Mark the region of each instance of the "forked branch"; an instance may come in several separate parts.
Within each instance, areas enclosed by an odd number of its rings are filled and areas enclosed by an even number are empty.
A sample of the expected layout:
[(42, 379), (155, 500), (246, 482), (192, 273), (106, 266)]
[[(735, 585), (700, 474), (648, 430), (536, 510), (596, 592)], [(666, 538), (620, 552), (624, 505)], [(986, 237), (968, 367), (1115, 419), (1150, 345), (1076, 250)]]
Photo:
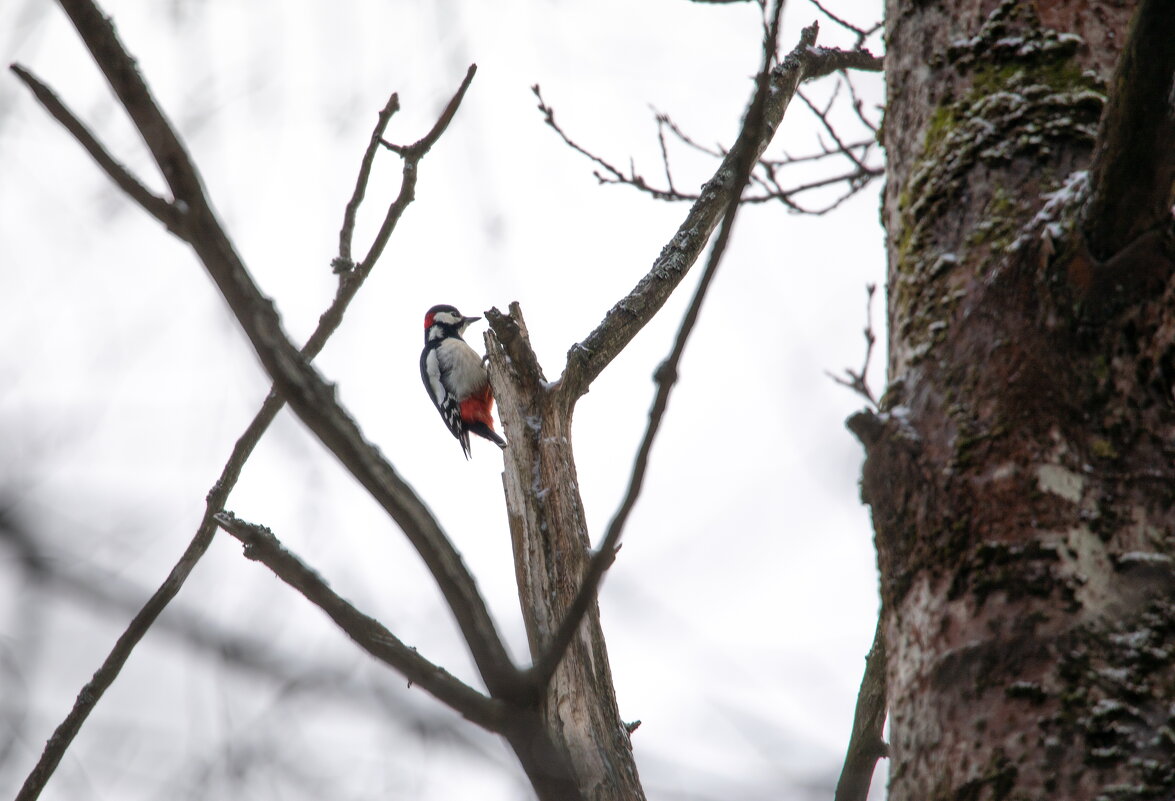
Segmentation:
[[(626, 522), (641, 492), (652, 447), (667, 408), (669, 396), (677, 380), (679, 367), (685, 346), (694, 328), (708, 289), (720, 265), (739, 209), (742, 191), (749, 181), (758, 154), (750, 148), (743, 148), (731, 165), (736, 175), (725, 197), (721, 225), (699, 284), (683, 318), (670, 353), (654, 374), (657, 387), (646, 430), (636, 456), (626, 493), (603, 538), (584, 571), (576, 594), (546, 650), (538, 660), (531, 679), (538, 688), (545, 689), (595, 599), (604, 574), (614, 561)], [(765, 135), (766, 115), (771, 89), (771, 65), (776, 53), (782, 0), (774, 3), (765, 31), (762, 66), (756, 81), (756, 90), (748, 106), (739, 140), (759, 142)]]
[(736, 165), (748, 160), (753, 164), (758, 162), (778, 127), (800, 83), (841, 70), (856, 69), (876, 71), (882, 68), (882, 59), (864, 50), (845, 51), (815, 46), (819, 27), (814, 23), (802, 31), (799, 44), (771, 71), (762, 127), (753, 131), (745, 126), (710, 181), (703, 185), (701, 193), (677, 232), (632, 291), (612, 308), (598, 327), (570, 350), (560, 390), (571, 399), (581, 396), (596, 377), (658, 311), (695, 261), (725, 213), (726, 200), (739, 175)]
[[(850, 82), (846, 80), (855, 113), (869, 133), (868, 137), (844, 144), (834, 132), (835, 148), (823, 147), (817, 152), (794, 157), (786, 154), (780, 157), (761, 158), (752, 175), (750, 185), (755, 189), (745, 193), (740, 202), (748, 204), (781, 203), (791, 211), (819, 216), (836, 208), (883, 174), (883, 167), (871, 162), (870, 155), (877, 150), (876, 127), (864, 114)], [(567, 146), (591, 160), (598, 167), (592, 172), (600, 184), (613, 184), (629, 186), (657, 200), (672, 202), (695, 202), (701, 198), (702, 192), (681, 190), (673, 180), (669, 144), (670, 138), (689, 149), (721, 160), (728, 153), (720, 148), (702, 145), (686, 133), (666, 113), (654, 111), (664, 184), (660, 187), (638, 172), (632, 160), (626, 169), (595, 153), (576, 140), (556, 121), (554, 109), (544, 100), (539, 85), (532, 86), (545, 122)], [(783, 172), (789, 167), (845, 156), (854, 164), (850, 171), (796, 183), (783, 181)], [(839, 186), (840, 191), (835, 198), (820, 205), (800, 201), (800, 195)], [(828, 126), (828, 111), (813, 108), (813, 112)]]
[(89, 129), (60, 99), (51, 89), (23, 67), (13, 63), (9, 68), (29, 89), (41, 104), (78, 142), (119, 188), (170, 231), (178, 234), (182, 215), (173, 204), (152, 192), (121, 163), (110, 154)]
[(501, 733), (507, 710), (502, 702), (492, 699), (465, 684), (403, 642), (376, 620), (362, 613), (332, 590), (320, 576), (284, 547), (274, 534), (266, 527), (247, 522), (226, 511), (214, 515), (217, 524), (243, 544), (246, 557), (266, 565), (272, 572), (322, 610), (358, 645), (373, 656), (393, 668), (469, 720), (490, 731)]
[[(30, 801), (38, 797), (86, 719), (120, 672), (129, 655), (178, 592), (210, 544), (217, 524), (212, 515), (223, 507), (253, 449), (285, 403), (275, 386), (237, 443), (206, 499), (205, 514), (191, 541), (157, 591), (147, 600), (78, 697), (70, 712), (54, 732), (18, 794), (18, 801)], [(405, 209), (412, 202), (420, 161), (444, 131), (473, 76), (472, 66), (457, 94), (428, 134), (403, 157), (401, 189), (386, 211), (380, 230), (360, 265), (341, 276), (336, 296), (300, 353), (305, 361), (313, 360), (342, 321), (345, 310), (377, 262)], [(190, 232), (182, 225), (181, 206), (154, 195), (113, 157), (54, 93), (24, 68), (14, 65), (13, 70), (45, 108), (77, 139), (104, 172), (135, 201), (178, 236), (186, 239)], [(114, 60), (109, 69), (112, 75), (130, 75), (130, 93), (147, 130), (159, 130), (160, 112), (150, 113), (150, 96), (134, 95), (133, 86), (142, 84), (107, 20), (95, 9), (83, 3), (71, 3), (66, 6), (79, 29), (89, 31), (97, 40), (90, 49)], [(379, 115), (344, 220), (336, 263), (349, 263), (355, 215), (362, 200), (377, 147), (399, 102), (394, 94)], [(151, 151), (186, 155), (181, 147), (167, 148), (167, 132)], [(195, 175), (195, 167), (180, 165), (179, 174)], [(200, 186), (197, 181), (176, 181), (179, 187)]]
[(485, 681), (494, 694), (511, 695), (517, 675), (476, 584), (455, 549), (425, 505), (376, 448), (365, 439), (355, 423), (338, 402), (333, 389), (303, 357), (286, 336), (273, 303), (256, 286), (211, 207), (194, 164), (139, 75), (134, 62), (121, 45), (109, 20), (88, 0), (61, 0), (62, 5), (142, 136), (177, 199), (185, 208), (183, 232), (228, 304), (282, 396), (303, 421), (399, 525), (423, 559), (445, 597)]

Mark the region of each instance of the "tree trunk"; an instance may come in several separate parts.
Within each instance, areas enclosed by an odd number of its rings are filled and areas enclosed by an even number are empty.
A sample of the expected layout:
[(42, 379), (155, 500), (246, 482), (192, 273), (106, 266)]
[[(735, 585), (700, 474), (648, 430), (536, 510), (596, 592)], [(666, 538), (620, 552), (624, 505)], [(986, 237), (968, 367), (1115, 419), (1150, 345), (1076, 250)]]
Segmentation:
[[(571, 421), (575, 398), (546, 380), (531, 348), (519, 306), (513, 303), (508, 317), (494, 312), (486, 314), (494, 333), (486, 336), (487, 352), (501, 419), (509, 442), (504, 482), (520, 599), (533, 661), (539, 664), (577, 594), (591, 549), (571, 444)], [(551, 740), (560, 746), (569, 760), (583, 798), (593, 801), (639, 801), (644, 798), (627, 729), (620, 718), (597, 604), (594, 599), (538, 705)]]
[[(883, 213), (888, 236), (889, 384), (880, 415), (853, 421), (868, 450), (861, 491), (873, 510), (882, 587), (891, 741), (891, 800), (1175, 798), (1175, 570), (1175, 395), (1175, 287), (1172, 277), (1170, 157), (1139, 165), (1138, 192), (1151, 191), (1150, 220), (1134, 215), (1119, 238), (1094, 236), (1115, 225), (1124, 195), (1102, 192), (1111, 139), (1140, 125), (1101, 111), (1136, 81), (1114, 65), (1140, 34), (1127, 26), (1134, 8), (1111, 0), (944, 0), (930, 3), (888, 0), (886, 69), (890, 95), (884, 130), (889, 166)], [(1171, 99), (1152, 100), (1150, 112), (1170, 132)], [(1173, 3), (1143, 3), (1169, 26)], [(1161, 92), (1171, 93), (1172, 70), (1156, 63)], [(1095, 255), (1087, 247), (1093, 239), (1111, 243)]]

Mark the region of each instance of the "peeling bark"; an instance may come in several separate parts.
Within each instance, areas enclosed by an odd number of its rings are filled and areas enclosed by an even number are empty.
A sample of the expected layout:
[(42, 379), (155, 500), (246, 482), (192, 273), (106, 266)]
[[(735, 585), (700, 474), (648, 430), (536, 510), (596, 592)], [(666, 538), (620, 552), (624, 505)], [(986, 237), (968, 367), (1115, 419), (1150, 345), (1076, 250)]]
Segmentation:
[(891, 742), (891, 799), (1168, 798), (1175, 796), (1175, 638), (1175, 394), (1175, 286), (1169, 223), (1133, 251), (1111, 254), (1125, 270), (1105, 272), (1078, 232), (1090, 188), (1088, 172), (1114, 63), (1125, 45), (1129, 7), (1120, 3), (962, 0), (948, 3), (890, 3), (887, 12), (889, 104), (884, 132), (890, 167), (883, 211), (889, 254), (889, 384), (880, 415), (856, 424), (868, 451), (861, 489), (873, 512), (882, 585)]
[[(572, 449), (571, 428), (574, 400), (547, 382), (533, 353), (518, 304), (512, 304), (508, 317), (493, 309), (485, 314), (493, 329), (486, 337), (487, 353), (503, 428), (510, 444), (503, 478), (521, 603), (533, 660), (539, 663), (579, 590), (580, 579), (589, 558), (590, 544)], [(547, 729), (569, 759), (583, 798), (638, 801), (644, 798), (627, 730), (620, 718), (597, 604), (593, 599), (578, 632), (536, 704)]]

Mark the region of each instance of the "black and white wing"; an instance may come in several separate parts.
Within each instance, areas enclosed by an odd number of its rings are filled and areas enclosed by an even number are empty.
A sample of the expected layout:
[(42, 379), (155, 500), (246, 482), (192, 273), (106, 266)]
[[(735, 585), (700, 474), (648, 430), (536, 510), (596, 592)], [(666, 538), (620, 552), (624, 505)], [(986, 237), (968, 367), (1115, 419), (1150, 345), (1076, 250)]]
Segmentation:
[(438, 342), (432, 346), (426, 347), (421, 356), (421, 374), (425, 387), (448, 429), (458, 440), (467, 459), (471, 455), (468, 433), (462, 423), (460, 405), (454, 388), (447, 386), (443, 379), (443, 372), (439, 356)]

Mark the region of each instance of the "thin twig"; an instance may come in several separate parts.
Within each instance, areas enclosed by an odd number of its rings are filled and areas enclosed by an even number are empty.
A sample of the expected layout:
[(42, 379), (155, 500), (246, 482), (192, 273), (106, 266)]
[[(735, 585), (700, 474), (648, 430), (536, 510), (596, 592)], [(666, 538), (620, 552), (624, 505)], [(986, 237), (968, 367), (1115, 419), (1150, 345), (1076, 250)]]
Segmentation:
[[(790, 166), (824, 160), (842, 155), (841, 149), (824, 146), (817, 152), (794, 157), (785, 152), (780, 159), (761, 158), (759, 165), (765, 175), (752, 174), (752, 183), (765, 189), (764, 195), (744, 195), (742, 203), (761, 203), (774, 200), (788, 200), (792, 195), (850, 180), (861, 175), (858, 171), (785, 189), (775, 177), (775, 171)], [(715, 158), (725, 158), (726, 152), (721, 149), (706, 147), (681, 130), (668, 114), (654, 110), (663, 160), (668, 178), (668, 159), (664, 133), (665, 128), (689, 148)], [(851, 151), (861, 150), (858, 160), (863, 161), (877, 144), (876, 135), (843, 145), (844, 149)], [(877, 127), (861, 114), (859, 101), (856, 97), (852, 81), (845, 77), (844, 81), (852, 97), (856, 112), (866, 126), (875, 133)], [(687, 201), (697, 199), (697, 194), (682, 193), (669, 182), (669, 191), (663, 194), (674, 196), (668, 199)], [(866, 176), (871, 178), (883, 174), (882, 167), (869, 167)], [(793, 204), (795, 210), (808, 212)], [(613, 184), (620, 181), (606, 181)]]
[(587, 157), (617, 179), (626, 182), (630, 180), (617, 168), (605, 160), (592, 153), (576, 142), (555, 122), (554, 109), (547, 104), (543, 98), (539, 84), (535, 84), (530, 88), (538, 101), (538, 107), (544, 116), (544, 122), (555, 131), (567, 146)]
[[(828, 119), (829, 106), (822, 110), (817, 108), (802, 91), (797, 91), (797, 95), (817, 117), (829, 135), (838, 146), (834, 149), (827, 149), (844, 155), (856, 166), (861, 173), (867, 173), (870, 169), (853, 154), (851, 148), (841, 140), (834, 127)], [(831, 105), (832, 100), (828, 101)]]
[(669, 191), (676, 194), (676, 190), (673, 183), (670, 161), (664, 131), (667, 122), (667, 118), (658, 114), (656, 118), (657, 122), (658, 140), (666, 182)]
[[(738, 173), (731, 167), (741, 142), (737, 142), (703, 189), (673, 238), (662, 250), (650, 269), (631, 291), (608, 311), (600, 324), (582, 340), (571, 347), (559, 389), (572, 399), (581, 396), (595, 378), (655, 315), (700, 255), (724, 215), (726, 192)], [(766, 125), (758, 141), (742, 143), (754, 151), (754, 160), (758, 160), (774, 135), (798, 86), (805, 81), (848, 69), (879, 71), (883, 68), (883, 59), (863, 50), (847, 51), (815, 46), (819, 26), (814, 24), (802, 30), (799, 43), (770, 73), (772, 91), (768, 99)]]
[(856, 115), (863, 125), (871, 131), (874, 135), (872, 139), (867, 141), (872, 145), (877, 143), (877, 135), (879, 131), (879, 125), (864, 114), (863, 101), (857, 94), (852, 78), (846, 73), (845, 80), (852, 101), (851, 105)]
[(849, 368), (845, 368), (846, 379), (826, 371), (826, 374), (836, 382), (852, 390), (867, 400), (872, 408), (878, 409), (878, 402), (868, 384), (868, 373), (876, 339), (872, 318), (872, 302), (876, 289), (876, 284), (870, 283), (866, 285), (867, 295), (867, 319), (864, 334), (866, 342), (866, 349), (861, 371), (855, 372)]
[(392, 117), (399, 109), (398, 95), (393, 92), (384, 108), (380, 111), (375, 128), (363, 156), (352, 196), (345, 207), (344, 218), (340, 231), (338, 256), (332, 264), (335, 273), (344, 273), (353, 269), (352, 253), (353, 235), (357, 212), (364, 198), (375, 156), (378, 150), (383, 134)]
[[(875, 178), (884, 174), (884, 167), (876, 168), (868, 168), (864, 171), (857, 170), (816, 180), (785, 189), (776, 182), (775, 190), (764, 196), (755, 196), (743, 199), (744, 203), (759, 203), (779, 200), (793, 210), (801, 213), (818, 216), (832, 210), (862, 190)], [(818, 209), (801, 207), (794, 202), (794, 196), (810, 191), (842, 183), (849, 185), (846, 191), (828, 206)], [(775, 175), (772, 170), (772, 181)]]
[(731, 183), (721, 223), (702, 276), (680, 325), (670, 354), (656, 370), (657, 391), (649, 415), (649, 422), (635, 458), (626, 494), (608, 527), (606, 534), (584, 572), (578, 592), (542, 656), (536, 663), (532, 677), (536, 687), (545, 688), (566, 652), (589, 608), (594, 601), (604, 574), (614, 561), (624, 527), (642, 489), (652, 447), (665, 413), (671, 391), (677, 380), (682, 354), (695, 325), (708, 289), (721, 263), (740, 204), (740, 197), (759, 156), (749, 144), (760, 141), (766, 126), (765, 111), (771, 84), (770, 71), (778, 38), (779, 22), (785, 0), (775, 0), (765, 35), (763, 64), (756, 82), (756, 91), (749, 105), (732, 166), (736, 173), (736, 179)]
[(436, 143), (452, 121), (477, 71), (477, 64), (471, 64), (461, 84), (432, 127), (425, 135), (415, 142), (407, 146), (396, 145), (381, 139), (381, 144), (396, 153), (408, 157), (420, 158), (429, 152)]
[[(876, 144), (876, 127), (863, 116), (851, 82), (846, 75), (842, 80), (846, 83), (853, 98), (854, 110), (873, 137), (846, 145), (835, 132), (830, 131), (838, 147), (830, 147), (820, 142), (822, 152), (804, 157), (760, 161), (758, 174), (752, 174), (751, 185), (761, 189), (763, 193), (747, 193), (742, 199), (743, 203), (781, 202), (792, 211), (805, 214), (822, 215), (836, 208), (863, 189), (870, 180), (883, 172), (882, 168), (868, 166), (865, 160)], [(654, 110), (663, 171), (666, 179), (664, 186), (653, 186), (637, 170), (632, 160), (626, 170), (590, 150), (576, 140), (556, 122), (553, 108), (547, 103), (537, 85), (532, 87), (547, 125), (571, 148), (600, 167), (592, 173), (601, 184), (630, 186), (658, 200), (670, 202), (698, 202), (704, 193), (680, 191), (674, 184), (671, 174), (666, 129), (685, 146), (713, 157), (725, 159), (728, 153), (721, 148), (710, 148), (700, 144), (677, 126), (668, 115)], [(780, 167), (843, 155), (853, 162), (857, 169), (844, 175), (787, 188), (778, 183), (776, 172)], [(820, 75), (852, 69), (875, 71), (881, 69), (881, 60), (864, 50), (840, 51), (821, 48), (817, 52), (822, 56), (836, 54), (837, 66), (821, 70)], [(813, 208), (799, 204), (793, 198), (798, 194), (842, 182), (846, 183), (846, 190), (826, 206)], [(808, 103), (825, 126), (831, 128), (827, 116), (839, 93), (840, 82), (828, 101), (829, 108), (821, 110)]]
[(362, 613), (330, 589), (320, 576), (284, 547), (268, 528), (241, 520), (226, 510), (214, 515), (217, 524), (244, 544), (246, 557), (264, 564), (276, 575), (321, 609), (360, 647), (397, 671), (472, 722), (492, 732), (501, 732), (506, 713), (503, 702), (488, 697), (462, 682), (403, 642), (376, 620)]
[(380, 138), (380, 143), (398, 153), (404, 159), (404, 186), (407, 190), (390, 209), (374, 239), (371, 246), (361, 265), (366, 270), (380, 258), (403, 210), (415, 197), (415, 176), (416, 166), (439, 140), (454, 118), (477, 71), (477, 65), (472, 63), (458, 88), (430, 130), (423, 137), (407, 147), (397, 147)]
[(44, 108), (71, 134), (115, 184), (144, 209), (174, 233), (179, 233), (182, 214), (172, 203), (152, 192), (106, 150), (89, 129), (58, 97), (49, 87), (20, 65), (14, 64), (9, 68), (31, 91)]
[[(785, 152), (782, 159), (763, 159), (760, 163), (769, 164), (778, 169), (803, 163), (819, 161), (841, 155), (839, 150), (824, 147), (817, 152), (799, 156), (791, 156)], [(862, 159), (876, 144), (876, 139), (871, 137), (846, 144), (846, 148), (854, 150), (862, 149)]]
[(860, 47), (868, 37), (880, 29), (883, 23), (879, 21), (867, 29), (863, 29), (853, 24), (834, 14), (826, 8), (817, 0), (810, 0), (814, 6), (827, 16), (831, 20), (857, 36), (856, 46)]
[(536, 84), (531, 87), (538, 101), (538, 107), (544, 116), (544, 121), (562, 140), (567, 146), (584, 156), (599, 166), (604, 172), (596, 171), (592, 173), (602, 185), (612, 183), (630, 185), (650, 194), (657, 199), (668, 200), (683, 200), (689, 197), (672, 189), (664, 190), (653, 187), (636, 171), (630, 160), (629, 172), (626, 173), (605, 159), (593, 153), (577, 142), (555, 121), (554, 109), (548, 105), (542, 95), (540, 86)]
[(654, 110), (655, 116), (659, 126), (664, 125), (683, 143), (692, 148), (711, 157), (720, 159), (726, 157), (726, 152), (719, 147), (710, 148), (700, 144), (683, 131), (672, 119), (668, 114)]

